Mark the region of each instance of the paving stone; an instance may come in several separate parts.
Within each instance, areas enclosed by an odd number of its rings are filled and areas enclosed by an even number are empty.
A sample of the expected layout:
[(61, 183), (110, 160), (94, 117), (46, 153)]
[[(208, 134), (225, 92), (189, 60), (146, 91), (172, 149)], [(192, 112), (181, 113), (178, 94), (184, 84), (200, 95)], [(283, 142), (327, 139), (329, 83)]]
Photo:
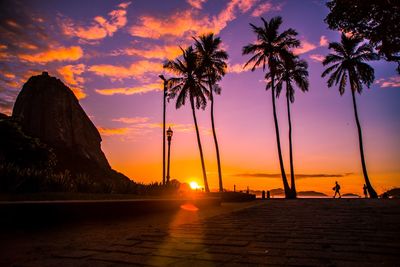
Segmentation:
[[(90, 229), (68, 232), (68, 237), (63, 238), (52, 235), (45, 237), (32, 235), (31, 246), (7, 248), (0, 252), (0, 266), (11, 266), (10, 261), (16, 266), (169, 266), (177, 267), (214, 266), (344, 266), (397, 266), (400, 261), (400, 215), (400, 200), (381, 201), (357, 199), (353, 200), (311, 199), (299, 199), (294, 201), (277, 200), (271, 201), (264, 201), (259, 205), (209, 218), (195, 220), (191, 223), (177, 224), (166, 221), (162, 224), (150, 227), (146, 224), (134, 228), (124, 223), (125, 228), (111, 224), (99, 229), (89, 237)], [(12, 256), (1, 256), (8, 251), (23, 251), (20, 262), (12, 262)], [(52, 245), (55, 239), (59, 245)], [(64, 236), (64, 230), (60, 236)]]
[(96, 255), (99, 252), (93, 252), (81, 250), (71, 250), (69, 251), (63, 251), (57, 252), (52, 254), (53, 257), (58, 258), (64, 258), (77, 259), (81, 259), (86, 258), (90, 256)]
[(226, 241), (222, 240), (189, 240), (184, 243), (191, 244), (198, 244), (206, 246), (219, 246), (238, 247), (244, 247), (248, 245), (249, 243), (249, 241), (238, 241), (230, 240)]
[(278, 256), (256, 256), (252, 255), (252, 256), (241, 257), (240, 259), (232, 261), (234, 262), (242, 264), (249, 264), (247, 263), (258, 265), (285, 265), (286, 263), (286, 258)]
[(168, 257), (154, 256), (150, 256), (136, 255), (121, 253), (106, 253), (108, 254), (97, 255), (93, 257), (92, 256), (89, 260), (95, 261), (99, 261), (112, 263), (125, 264), (131, 264), (147, 266), (165, 266), (172, 263), (176, 261), (176, 260)]

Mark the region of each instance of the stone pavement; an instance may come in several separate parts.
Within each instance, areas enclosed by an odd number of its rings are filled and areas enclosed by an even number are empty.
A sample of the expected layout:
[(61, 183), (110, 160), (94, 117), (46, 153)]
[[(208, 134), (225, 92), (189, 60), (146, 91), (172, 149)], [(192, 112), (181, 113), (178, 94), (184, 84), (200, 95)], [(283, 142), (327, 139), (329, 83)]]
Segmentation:
[(84, 223), (75, 225), (51, 226), (45, 229), (17, 229), (0, 232), (0, 266), (178, 266), (309, 266), (399, 266), (400, 258), (400, 200), (388, 199), (384, 200), (354, 199), (309, 199), (287, 200), (278, 200), (256, 201), (250, 204), (237, 204), (240, 209), (225, 206), (209, 211), (207, 217), (200, 211), (182, 210), (178, 212), (158, 214), (132, 220), (103, 222), (98, 224)]

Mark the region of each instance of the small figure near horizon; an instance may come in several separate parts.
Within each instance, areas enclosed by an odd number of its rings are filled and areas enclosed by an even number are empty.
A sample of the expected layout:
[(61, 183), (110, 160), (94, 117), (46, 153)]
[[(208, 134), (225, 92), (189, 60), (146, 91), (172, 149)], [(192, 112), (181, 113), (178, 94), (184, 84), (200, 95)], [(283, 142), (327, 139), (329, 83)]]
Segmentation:
[(341, 197), (340, 190), (340, 186), (336, 180), (335, 185), (335, 186), (331, 189), (335, 191), (335, 193), (333, 197), (334, 199), (338, 193), (340, 199)]
[(265, 199), (265, 193), (266, 193), (264, 189), (262, 192), (262, 199)]
[(365, 198), (368, 198), (368, 193), (366, 184), (364, 184), (363, 189), (363, 191)]
[(236, 185), (234, 185), (234, 192), (236, 192)]
[(246, 193), (249, 194), (249, 186), (247, 186), (247, 188)]

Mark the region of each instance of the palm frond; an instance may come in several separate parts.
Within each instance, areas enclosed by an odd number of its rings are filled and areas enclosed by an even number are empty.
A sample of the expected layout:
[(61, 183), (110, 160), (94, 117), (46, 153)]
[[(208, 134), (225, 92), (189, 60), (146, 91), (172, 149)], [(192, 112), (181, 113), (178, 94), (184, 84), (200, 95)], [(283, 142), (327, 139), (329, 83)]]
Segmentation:
[(321, 77), (324, 77), (330, 73), (334, 70), (339, 67), (340, 63), (337, 63), (331, 66), (326, 69), (325, 70), (322, 74)]
[(349, 81), (351, 90), (361, 93), (363, 84), (367, 85), (368, 88), (374, 82), (374, 72), (373, 68), (364, 62), (379, 59), (379, 57), (368, 43), (362, 43), (363, 39), (358, 36), (348, 36), (342, 34), (340, 43), (330, 43), (329, 46), (334, 52), (330, 54), (324, 59), (323, 64), (325, 66), (330, 65), (322, 74), (322, 78), (329, 74), (330, 76), (327, 83), (330, 88), (335, 82), (336, 86), (339, 82), (339, 91), (341, 95), (344, 93), (347, 82)]
[(340, 80), (340, 84), (339, 89), (340, 95), (343, 95), (345, 91), (345, 87), (347, 82), (347, 74), (346, 72), (342, 72)]
[(374, 71), (374, 69), (369, 65), (363, 62), (361, 62), (355, 66), (359, 75), (361, 81), (369, 87), (373, 82), (375, 78)]
[(328, 54), (325, 58), (322, 63), (323, 63), (323, 66), (327, 66), (326, 65), (342, 61), (344, 59), (343, 56), (342, 56), (335, 54)]

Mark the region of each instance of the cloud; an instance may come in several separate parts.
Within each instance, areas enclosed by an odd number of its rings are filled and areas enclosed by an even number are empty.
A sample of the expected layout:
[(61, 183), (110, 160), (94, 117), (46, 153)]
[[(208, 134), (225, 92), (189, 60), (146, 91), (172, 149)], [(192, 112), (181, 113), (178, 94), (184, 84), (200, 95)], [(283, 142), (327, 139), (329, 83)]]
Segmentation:
[[(149, 117), (134, 117), (130, 118), (122, 117), (124, 118), (111, 119), (115, 122), (120, 122), (124, 124), (129, 124), (129, 133), (144, 132), (150, 132), (155, 129), (162, 129), (163, 125), (162, 122), (151, 122)], [(194, 132), (195, 128), (194, 124), (186, 124), (172, 123), (168, 123), (165, 127), (171, 127), (174, 132), (178, 132), (185, 133)], [(200, 127), (200, 131), (204, 134), (208, 135), (212, 133), (210, 129)]]
[(110, 96), (111, 95), (119, 94), (126, 95), (141, 94), (150, 92), (163, 90), (163, 86), (162, 83), (153, 83), (149, 84), (145, 84), (140, 86), (128, 87), (113, 88), (103, 89), (97, 89), (95, 90), (98, 94)]
[(120, 135), (124, 135), (128, 133), (129, 128), (113, 128), (99, 127), (97, 128), (101, 135), (106, 136)]
[(32, 50), (37, 50), (38, 48), (38, 46), (36, 45), (24, 42), (21, 42), (17, 44), (16, 45), (23, 49)]
[(78, 85), (84, 83), (84, 78), (80, 76), (83, 73), (85, 69), (85, 65), (83, 64), (79, 64), (75, 65), (68, 65), (58, 68), (57, 70), (63, 77), (65, 82), (69, 84), (70, 85)]
[(238, 12), (239, 10), (242, 14), (247, 12), (256, 4), (257, 0), (233, 0), (228, 3), (228, 4), (218, 15), (218, 16), (213, 18), (212, 21), (212, 31), (216, 34), (218, 34), (221, 30), (225, 28), (229, 22), (235, 20)]
[(12, 113), (12, 108), (15, 101), (16, 96), (18, 92), (16, 90), (10, 91), (3, 91), (3, 88), (0, 87), (0, 112), (5, 114), (7, 115), (11, 115)]
[(0, 69), (0, 92), (5, 91), (5, 88), (11, 89), (16, 89), (20, 88), (21, 84), (17, 81), (17, 76), (16, 74), (11, 72), (7, 69)]
[[(30, 76), (40, 74), (43, 70), (42, 64), (60, 61), (76, 60), (82, 56), (84, 51), (79, 47), (66, 45), (62, 45), (58, 42), (59, 38), (58, 28), (53, 26), (51, 21), (46, 21), (34, 14), (38, 7), (30, 1), (24, 1), (2, 0), (0, 3), (0, 34), (1, 38), (0, 43), (0, 52), (1, 70), (5, 72), (0, 78), (0, 98), (2, 101), (2, 106), (1, 110), (10, 113), (13, 104), (22, 85)], [(45, 66), (50, 73), (56, 70), (51, 66)]]
[(309, 58), (313, 60), (314, 61), (318, 62), (322, 62), (324, 60), (325, 56), (320, 54), (313, 54), (309, 55)]
[(6, 114), (6, 115), (10, 116), (12, 113), (12, 108), (13, 104), (12, 103), (14, 102), (4, 100), (2, 94), (0, 94), (1, 95), (0, 102), (0, 113)]
[(100, 40), (113, 35), (116, 31), (123, 27), (127, 24), (126, 10), (130, 3), (131, 2), (126, 2), (118, 5), (117, 8), (108, 13), (108, 18), (106, 18), (99, 16), (94, 17), (92, 23), (88, 26), (82, 25), (82, 23), (77, 23), (72, 20), (68, 18), (60, 18), (59, 23), (61, 27), (64, 34), (68, 36), (80, 38), (81, 40), (92, 41)]
[(321, 45), (319, 46), (325, 47), (329, 45), (329, 42), (326, 36), (322, 35), (320, 38), (319, 44)]
[(261, 4), (253, 10), (252, 14), (250, 14), (254, 17), (258, 17), (270, 11), (280, 11), (282, 8), (282, 4), (273, 4), (269, 1), (266, 2)]
[(202, 5), (208, 0), (186, 0), (187, 3), (193, 7), (198, 9), (202, 9)]
[(376, 80), (375, 84), (377, 84), (382, 88), (386, 88), (395, 87), (400, 88), (400, 76), (394, 76), (387, 78), (383, 78)]
[(300, 47), (296, 48), (293, 49), (293, 53), (296, 55), (298, 55), (306, 53), (317, 48), (317, 45), (313, 44), (314, 43), (309, 42), (306, 40), (302, 40), (301, 43)]
[(4, 78), (9, 79), (14, 79), (16, 77), (15, 74), (12, 73), (4, 70), (0, 70), (0, 76), (1, 74)]
[(131, 35), (144, 38), (158, 39), (162, 37), (172, 37), (176, 38), (178, 37), (189, 38), (194, 35), (198, 35), (210, 32), (217, 34), (226, 27), (227, 23), (235, 19), (238, 13), (243, 13), (248, 12), (257, 1), (258, 0), (232, 0), (227, 5), (217, 16), (199, 16), (195, 10), (190, 10), (180, 11), (166, 17), (161, 18), (157, 17), (144, 15), (144, 16), (139, 17), (139, 23), (131, 27), (129, 31)]
[(179, 56), (182, 52), (178, 45), (168, 45), (162, 46), (158, 45), (154, 45), (147, 49), (131, 48), (129, 48), (116, 50), (112, 52), (112, 55), (116, 56), (121, 55), (125, 55), (142, 57), (148, 59), (173, 59)]
[(155, 73), (162, 72), (163, 68), (162, 64), (158, 62), (153, 62), (145, 60), (135, 62), (128, 67), (105, 64), (95, 65), (90, 66), (88, 70), (94, 73), (99, 76), (111, 77), (115, 79), (132, 78), (138, 78), (142, 76), (147, 73)]
[(264, 3), (260, 5), (256, 8), (253, 11), (251, 15), (254, 17), (258, 17), (263, 14), (271, 10), (272, 6), (273, 5), (269, 2), (265, 2), (267, 3)]
[(34, 54), (19, 54), (18, 57), (19, 59), (27, 62), (34, 63), (42, 64), (54, 61), (75, 61), (79, 59), (83, 56), (83, 52), (80, 46), (72, 46), (70, 47), (61, 47), (47, 50), (47, 51), (42, 52)]
[(243, 68), (244, 64), (236, 63), (238, 64), (232, 64), (234, 65), (228, 64), (227, 73), (240, 73), (249, 71), (251, 69), (247, 68), (245, 69)]
[[(297, 174), (296, 173), (295, 178), (299, 179), (310, 178), (335, 178), (346, 177), (354, 174), (352, 173), (343, 173), (341, 174)], [(237, 174), (233, 174), (233, 176), (244, 177), (266, 178), (280, 178), (282, 177), (280, 173), (241, 173)]]
[(86, 98), (86, 93), (85, 93), (83, 88), (75, 87), (70, 87), (70, 88), (78, 100), (80, 100)]
[(165, 36), (179, 37), (197, 35), (198, 32), (207, 32), (210, 27), (209, 21), (205, 18), (200, 19), (194, 18), (192, 11), (188, 10), (178, 12), (169, 17), (165, 18), (161, 18), (149, 16), (143, 16), (139, 17), (140, 25), (135, 25), (130, 28), (130, 34), (133, 36), (141, 37), (145, 38), (158, 39)]
[[(162, 128), (164, 124), (156, 122), (151, 122), (149, 117), (130, 117), (132, 118), (123, 117), (121, 118), (112, 119), (112, 121), (121, 123), (125, 124), (124, 127), (98, 127), (99, 131), (102, 136), (111, 136), (122, 137), (121, 141), (135, 141), (139, 137), (148, 137), (155, 132), (159, 132)], [(170, 124), (170, 123), (165, 126), (167, 127), (171, 127), (175, 133), (192, 133), (196, 130), (193, 124), (182, 124), (176, 123)], [(205, 135), (211, 135), (211, 129), (200, 127), (200, 131)]]
[(6, 52), (0, 51), (0, 60), (3, 61), (8, 61), (11, 57), (11, 55), (10, 54)]
[(75, 95), (78, 99), (82, 99), (86, 97), (86, 94), (83, 89), (84, 80), (85, 79), (81, 76), (85, 69), (85, 65), (83, 64), (79, 64), (75, 65), (68, 65), (58, 68), (57, 71), (63, 78), (65, 83), (69, 86), (74, 93)]
[(123, 9), (127, 9), (127, 7), (132, 3), (130, 2), (125, 2), (121, 3), (117, 6)]
[(149, 121), (149, 118), (147, 117), (129, 117), (131, 118), (126, 117), (122, 117), (120, 118), (112, 119), (112, 121), (119, 122), (127, 124), (145, 123)]
[[(18, 54), (29, 53), (36, 50), (45, 50), (52, 46), (56, 46), (57, 42), (54, 35), (55, 29), (40, 21), (35, 17), (33, 5), (30, 1), (22, 1), (2, 0), (0, 3), (1, 16), (0, 14), (0, 25), (1, 47), (6, 46), (7, 52), (14, 57)], [(15, 63), (15, 57), (11, 60)]]

